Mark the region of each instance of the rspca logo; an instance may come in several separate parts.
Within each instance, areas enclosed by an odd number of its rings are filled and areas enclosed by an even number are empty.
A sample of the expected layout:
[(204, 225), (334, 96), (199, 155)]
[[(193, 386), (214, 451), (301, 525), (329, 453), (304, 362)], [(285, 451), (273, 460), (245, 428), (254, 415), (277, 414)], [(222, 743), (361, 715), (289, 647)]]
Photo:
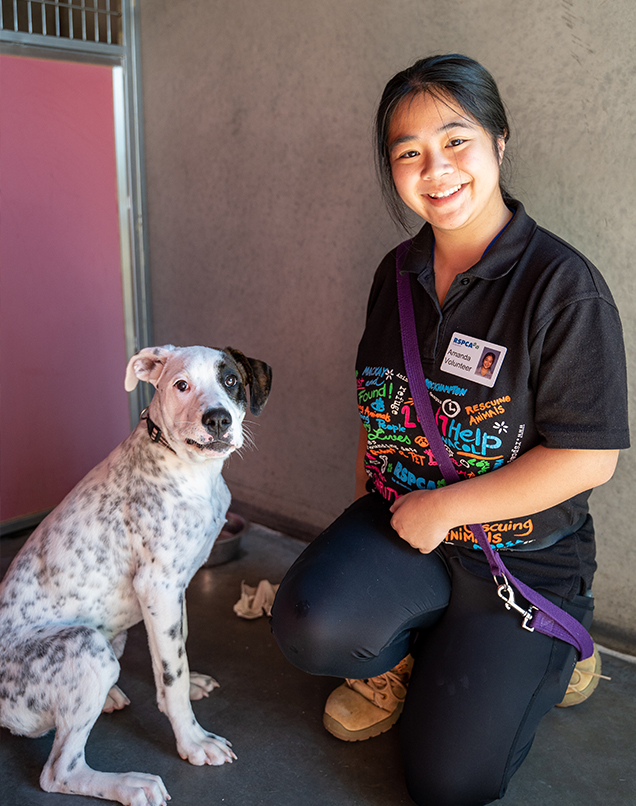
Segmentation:
[(460, 346), (464, 346), (470, 349), (479, 349), (479, 344), (475, 342), (468, 341), (462, 338), (454, 337), (452, 342)]

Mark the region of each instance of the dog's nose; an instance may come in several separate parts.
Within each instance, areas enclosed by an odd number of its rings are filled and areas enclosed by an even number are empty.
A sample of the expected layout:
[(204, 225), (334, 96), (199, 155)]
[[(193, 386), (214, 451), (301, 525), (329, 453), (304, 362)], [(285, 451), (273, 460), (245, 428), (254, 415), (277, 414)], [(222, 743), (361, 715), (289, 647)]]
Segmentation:
[(218, 438), (222, 436), (232, 423), (232, 419), (231, 414), (225, 409), (221, 407), (209, 409), (203, 414), (202, 423), (211, 435)]

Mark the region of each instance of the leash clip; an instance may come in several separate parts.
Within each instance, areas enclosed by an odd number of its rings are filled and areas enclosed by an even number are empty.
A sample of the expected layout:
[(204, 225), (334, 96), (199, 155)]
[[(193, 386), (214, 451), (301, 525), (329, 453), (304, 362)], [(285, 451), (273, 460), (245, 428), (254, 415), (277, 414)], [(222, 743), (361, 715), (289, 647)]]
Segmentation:
[[(513, 589), (504, 575), (502, 575), (504, 582), (497, 587), (497, 594), (505, 602), (505, 608), (509, 610), (513, 609), (523, 615), (522, 627), (528, 631), (533, 632), (535, 628), (529, 624), (534, 616), (535, 607), (531, 605), (527, 611), (516, 603)], [(497, 582), (496, 577), (494, 582)]]

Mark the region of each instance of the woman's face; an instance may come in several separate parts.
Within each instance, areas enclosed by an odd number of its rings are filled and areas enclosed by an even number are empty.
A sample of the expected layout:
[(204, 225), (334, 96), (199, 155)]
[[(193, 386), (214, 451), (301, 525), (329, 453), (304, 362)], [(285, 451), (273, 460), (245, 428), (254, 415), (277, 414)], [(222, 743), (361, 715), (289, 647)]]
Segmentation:
[(499, 155), (495, 154), (491, 135), (487, 132), (452, 99), (437, 99), (428, 94), (420, 94), (405, 100), (396, 111), (390, 124), (388, 142), (393, 180), (400, 196), (407, 206), (439, 231), (464, 231), (472, 236), (489, 231), (500, 221), (504, 205), (499, 186), (499, 170), (504, 148), (504, 139), (498, 140)]
[(493, 363), (494, 357), (490, 354), (486, 354), (483, 359), (482, 363), (482, 367), (486, 370), (490, 369)]

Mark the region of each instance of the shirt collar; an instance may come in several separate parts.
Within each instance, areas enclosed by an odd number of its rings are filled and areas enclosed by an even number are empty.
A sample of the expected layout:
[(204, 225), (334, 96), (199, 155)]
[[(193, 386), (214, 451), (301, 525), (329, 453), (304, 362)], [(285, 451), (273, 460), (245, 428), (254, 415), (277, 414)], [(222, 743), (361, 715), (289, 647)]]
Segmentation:
[[(513, 217), (505, 229), (478, 262), (463, 274), (493, 280), (504, 276), (515, 266), (537, 228), (536, 222), (528, 216), (521, 202), (509, 198), (506, 203), (513, 211)], [(403, 270), (419, 275), (433, 271), (433, 262), (432, 258), (434, 237), (431, 226), (427, 223), (414, 237), (403, 265)]]

